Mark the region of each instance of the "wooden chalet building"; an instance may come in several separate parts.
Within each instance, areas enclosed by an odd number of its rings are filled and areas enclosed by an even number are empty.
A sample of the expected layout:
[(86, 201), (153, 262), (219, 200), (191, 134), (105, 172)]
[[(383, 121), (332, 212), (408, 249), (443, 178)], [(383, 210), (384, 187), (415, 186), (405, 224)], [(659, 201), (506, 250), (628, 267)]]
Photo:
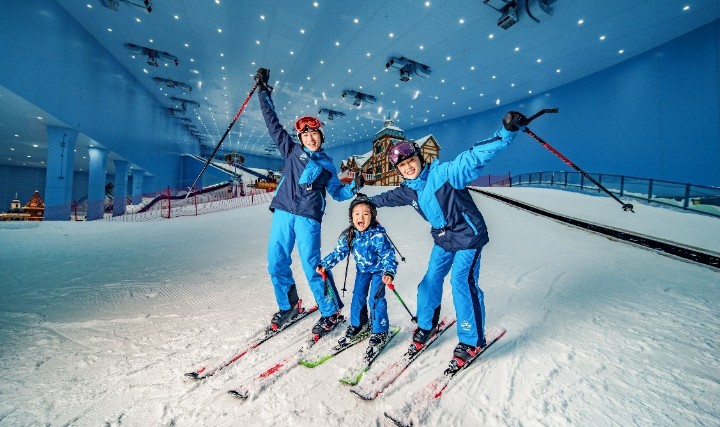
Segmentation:
[[(395, 186), (399, 185), (402, 179), (396, 171), (392, 169), (386, 155), (388, 148), (398, 142), (406, 139), (403, 130), (395, 126), (390, 118), (385, 120), (383, 129), (377, 132), (372, 143), (372, 150), (362, 155), (354, 155), (342, 162), (340, 179), (346, 182), (351, 181), (359, 170), (366, 176), (366, 185)], [(427, 163), (431, 162), (439, 156), (440, 147), (432, 135), (428, 135), (415, 141), (421, 149), (421, 153)]]

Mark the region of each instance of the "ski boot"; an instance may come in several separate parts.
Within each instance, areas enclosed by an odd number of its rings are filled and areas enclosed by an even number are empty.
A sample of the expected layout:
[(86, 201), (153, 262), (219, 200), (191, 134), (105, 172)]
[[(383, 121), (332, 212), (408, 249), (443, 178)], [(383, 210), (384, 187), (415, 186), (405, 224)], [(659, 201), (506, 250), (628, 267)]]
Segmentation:
[(314, 341), (318, 341), (321, 337), (325, 335), (336, 327), (343, 319), (339, 312), (338, 312), (326, 317), (321, 317), (312, 329), (313, 339)]
[(372, 333), (369, 340), (369, 344), (366, 351), (365, 359), (369, 361), (373, 359), (380, 350), (382, 349), (389, 339), (389, 332), (383, 332), (381, 333)]
[(360, 335), (366, 333), (368, 329), (369, 324), (365, 323), (359, 326), (349, 325), (346, 330), (345, 336), (341, 337), (338, 341), (338, 344), (343, 345), (347, 345), (353, 340)]
[(304, 311), (302, 307), (302, 300), (298, 299), (297, 303), (293, 305), (290, 309), (286, 310), (281, 310), (275, 313), (272, 318), (271, 323), (266, 332), (273, 332), (277, 331), (282, 328), (291, 320), (297, 316)]
[(453, 353), (453, 357), (450, 362), (449, 371), (456, 371), (462, 368), (466, 364), (473, 359), (483, 350), (484, 346), (474, 346), (466, 344), (460, 342), (455, 348)]

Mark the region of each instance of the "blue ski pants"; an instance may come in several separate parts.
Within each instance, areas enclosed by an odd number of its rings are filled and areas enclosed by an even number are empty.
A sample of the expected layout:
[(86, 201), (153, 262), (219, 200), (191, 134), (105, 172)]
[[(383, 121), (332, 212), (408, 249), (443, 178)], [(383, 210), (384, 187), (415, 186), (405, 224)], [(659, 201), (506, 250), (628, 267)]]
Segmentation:
[(280, 209), (276, 209), (273, 216), (268, 246), (268, 269), (274, 289), (276, 299), (278, 306), (281, 310), (288, 310), (291, 306), (288, 297), (288, 292), (295, 283), (291, 268), (292, 261), (291, 254), (296, 242), (303, 270), (311, 290), (322, 316), (330, 316), (343, 307), (331, 276), (328, 271), (328, 286), (326, 287), (322, 277), (314, 270), (321, 260), (320, 248), (321, 232), (321, 223), (313, 219), (289, 213)]
[(370, 309), (369, 311), (370, 315), (371, 333), (377, 333), (387, 332), (389, 328), (389, 322), (387, 310), (387, 302), (385, 296), (385, 285), (382, 281), (382, 272), (370, 273), (363, 273), (356, 270), (356, 275), (353, 292), (353, 297), (351, 307), (351, 324), (355, 326), (360, 326), (364, 321), (362, 314), (369, 302)]
[(432, 322), (435, 311), (441, 304), (444, 280), (448, 273), (452, 270), (450, 281), (457, 320), (457, 335), (461, 343), (476, 346), (485, 346), (484, 334), (485, 314), (484, 295), (478, 283), (481, 255), (481, 249), (469, 249), (450, 252), (436, 245), (432, 249), (427, 272), (418, 287), (417, 306), (418, 326), (423, 329), (429, 329), (433, 327)]

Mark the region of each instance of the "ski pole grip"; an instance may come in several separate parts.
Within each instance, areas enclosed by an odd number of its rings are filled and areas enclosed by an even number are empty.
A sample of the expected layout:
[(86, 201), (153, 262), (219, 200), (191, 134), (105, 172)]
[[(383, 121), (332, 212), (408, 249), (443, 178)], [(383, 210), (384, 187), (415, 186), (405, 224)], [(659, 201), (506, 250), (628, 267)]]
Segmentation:
[(321, 278), (322, 278), (324, 282), (325, 281), (327, 280), (327, 275), (326, 270), (324, 270), (320, 272)]
[(388, 285), (387, 283), (388, 288), (392, 290), (396, 289), (395, 288), (393, 283), (389, 283)]

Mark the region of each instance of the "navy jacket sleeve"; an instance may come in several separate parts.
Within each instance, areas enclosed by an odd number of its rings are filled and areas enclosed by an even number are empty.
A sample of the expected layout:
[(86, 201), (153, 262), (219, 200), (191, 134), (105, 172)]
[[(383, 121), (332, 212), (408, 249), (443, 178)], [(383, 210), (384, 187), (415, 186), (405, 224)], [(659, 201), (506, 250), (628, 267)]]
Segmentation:
[(279, 122), (272, 99), (269, 92), (263, 88), (258, 92), (258, 96), (260, 103), (261, 111), (267, 127), (269, 134), (275, 143), (283, 157), (285, 158), (289, 157), (292, 152), (294, 145), (297, 144)]

